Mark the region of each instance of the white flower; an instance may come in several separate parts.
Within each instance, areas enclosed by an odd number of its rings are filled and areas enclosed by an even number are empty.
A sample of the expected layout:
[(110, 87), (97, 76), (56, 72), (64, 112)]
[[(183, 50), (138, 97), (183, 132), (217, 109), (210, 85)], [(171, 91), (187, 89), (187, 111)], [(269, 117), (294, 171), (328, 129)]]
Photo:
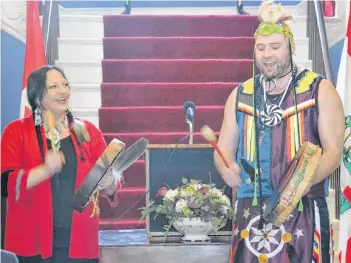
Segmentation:
[(227, 215), (229, 211), (229, 207), (227, 206), (222, 205), (220, 209), (221, 209), (222, 212), (226, 215)]
[(174, 199), (177, 195), (178, 194), (178, 190), (177, 189), (175, 190), (169, 189), (171, 190), (168, 190), (165, 196), (165, 198), (170, 199), (168, 200), (174, 201)]
[(228, 206), (232, 206), (231, 205), (230, 199), (225, 195), (222, 195), (220, 198), (221, 203), (222, 203)]
[(180, 196), (182, 197), (186, 197), (184, 198), (189, 197), (193, 195), (193, 192), (192, 191), (182, 190), (181, 189)]
[(209, 193), (210, 195), (219, 197), (223, 196), (223, 194), (219, 189), (215, 188), (211, 188), (209, 191)]
[(192, 187), (197, 191), (201, 189), (201, 185), (199, 184), (190, 184), (191, 188)]
[(188, 206), (185, 200), (182, 199), (180, 200), (176, 203), (176, 205), (175, 209), (177, 213), (179, 213), (183, 211), (183, 209), (187, 207)]

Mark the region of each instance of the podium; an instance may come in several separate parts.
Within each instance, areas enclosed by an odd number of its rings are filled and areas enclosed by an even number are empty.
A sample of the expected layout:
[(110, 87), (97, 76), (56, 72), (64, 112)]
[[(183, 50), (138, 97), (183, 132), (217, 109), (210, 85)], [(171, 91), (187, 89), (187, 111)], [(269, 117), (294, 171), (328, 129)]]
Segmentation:
[[(150, 144), (145, 152), (146, 170), (146, 191), (149, 191), (146, 196), (146, 205), (152, 200), (157, 204), (161, 204), (163, 198), (156, 197), (160, 188), (166, 186), (167, 188), (174, 189), (182, 184), (182, 178), (201, 180), (203, 184), (214, 183), (218, 189), (222, 189), (226, 184), (218, 173), (214, 164), (214, 158), (213, 156), (214, 150), (210, 144)], [(146, 219), (146, 233), (150, 242), (154, 242), (165, 241), (165, 231), (163, 227), (167, 222), (164, 217), (158, 216), (154, 220), (155, 214), (151, 213)], [(212, 242), (221, 242), (230, 240), (232, 232), (232, 221), (228, 220), (226, 226), (219, 231), (216, 235), (210, 235)], [(172, 227), (167, 234), (167, 242), (179, 242), (182, 235)], [(232, 201), (232, 191), (230, 187), (226, 187), (225, 193)]]

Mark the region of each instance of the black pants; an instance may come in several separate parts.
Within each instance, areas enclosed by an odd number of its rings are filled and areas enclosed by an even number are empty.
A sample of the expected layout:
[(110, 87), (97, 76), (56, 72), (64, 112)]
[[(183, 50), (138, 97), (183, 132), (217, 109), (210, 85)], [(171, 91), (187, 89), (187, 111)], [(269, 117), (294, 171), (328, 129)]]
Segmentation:
[(4, 250), (1, 249), (1, 262), (4, 263), (18, 263), (18, 260), (15, 254), (11, 252)]
[(3, 196), (1, 196), (1, 249), (4, 249), (4, 245), (5, 231), (6, 220), (7, 206), (7, 198)]
[(20, 263), (41, 263), (42, 261), (41, 257), (39, 256), (28, 257), (24, 257), (18, 256), (19, 262)]
[(99, 259), (69, 259), (69, 248), (65, 247), (55, 247), (57, 248), (53, 249), (53, 254), (52, 258), (44, 259), (42, 259), (40, 255), (31, 257), (18, 257), (19, 259), (19, 263), (98, 263)]

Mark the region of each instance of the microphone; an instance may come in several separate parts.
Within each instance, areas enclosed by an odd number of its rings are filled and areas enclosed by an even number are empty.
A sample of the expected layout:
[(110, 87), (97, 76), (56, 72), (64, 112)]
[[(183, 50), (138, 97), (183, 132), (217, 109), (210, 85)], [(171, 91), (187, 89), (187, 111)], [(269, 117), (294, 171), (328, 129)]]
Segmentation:
[(183, 106), (185, 114), (186, 114), (186, 120), (188, 120), (192, 122), (194, 118), (195, 110), (195, 104), (191, 101), (186, 101)]
[[(163, 179), (165, 184), (166, 180), (166, 174), (165, 172), (176, 150), (180, 143), (189, 137), (189, 144), (193, 144), (193, 124), (195, 109), (195, 105), (194, 103), (190, 101), (186, 101), (183, 106), (184, 106), (184, 111), (186, 115), (186, 121), (189, 125), (190, 129), (190, 133), (189, 133), (185, 136), (179, 140), (173, 149), (165, 165), (161, 171), (161, 172), (157, 174), (156, 178), (159, 178), (159, 177), (163, 175), (164, 177)], [(119, 220), (125, 216), (128, 213), (147, 196), (150, 192), (157, 184), (157, 182), (155, 178), (155, 181), (151, 186), (135, 203), (116, 218), (110, 220), (106, 226), (102, 227), (102, 230), (107, 230), (112, 223)]]
[(184, 111), (186, 115), (186, 116), (185, 120), (187, 124), (188, 122), (190, 135), (189, 140), (189, 144), (193, 144), (193, 136), (194, 122), (195, 108), (195, 104), (191, 101), (186, 101), (183, 106)]

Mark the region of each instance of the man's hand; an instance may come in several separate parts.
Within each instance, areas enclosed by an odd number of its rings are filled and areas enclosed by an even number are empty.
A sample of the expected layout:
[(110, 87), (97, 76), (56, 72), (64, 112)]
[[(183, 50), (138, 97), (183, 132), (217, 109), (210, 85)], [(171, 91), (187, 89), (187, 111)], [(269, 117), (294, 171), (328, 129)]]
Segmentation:
[(234, 189), (238, 188), (240, 185), (241, 180), (240, 179), (240, 168), (237, 163), (233, 162), (230, 166), (230, 168), (224, 167), (219, 172), (227, 185)]
[(222, 177), (226, 184), (235, 190), (240, 184), (240, 168), (236, 162), (233, 159), (238, 147), (239, 137), (239, 131), (236, 119), (236, 111), (235, 111), (237, 92), (237, 88), (233, 90), (226, 103), (224, 112), (224, 116), (219, 138), (218, 141), (218, 146), (221, 150), (224, 157), (230, 164), (230, 168), (227, 168), (224, 164), (222, 160), (216, 150), (214, 153), (214, 162), (218, 172)]

